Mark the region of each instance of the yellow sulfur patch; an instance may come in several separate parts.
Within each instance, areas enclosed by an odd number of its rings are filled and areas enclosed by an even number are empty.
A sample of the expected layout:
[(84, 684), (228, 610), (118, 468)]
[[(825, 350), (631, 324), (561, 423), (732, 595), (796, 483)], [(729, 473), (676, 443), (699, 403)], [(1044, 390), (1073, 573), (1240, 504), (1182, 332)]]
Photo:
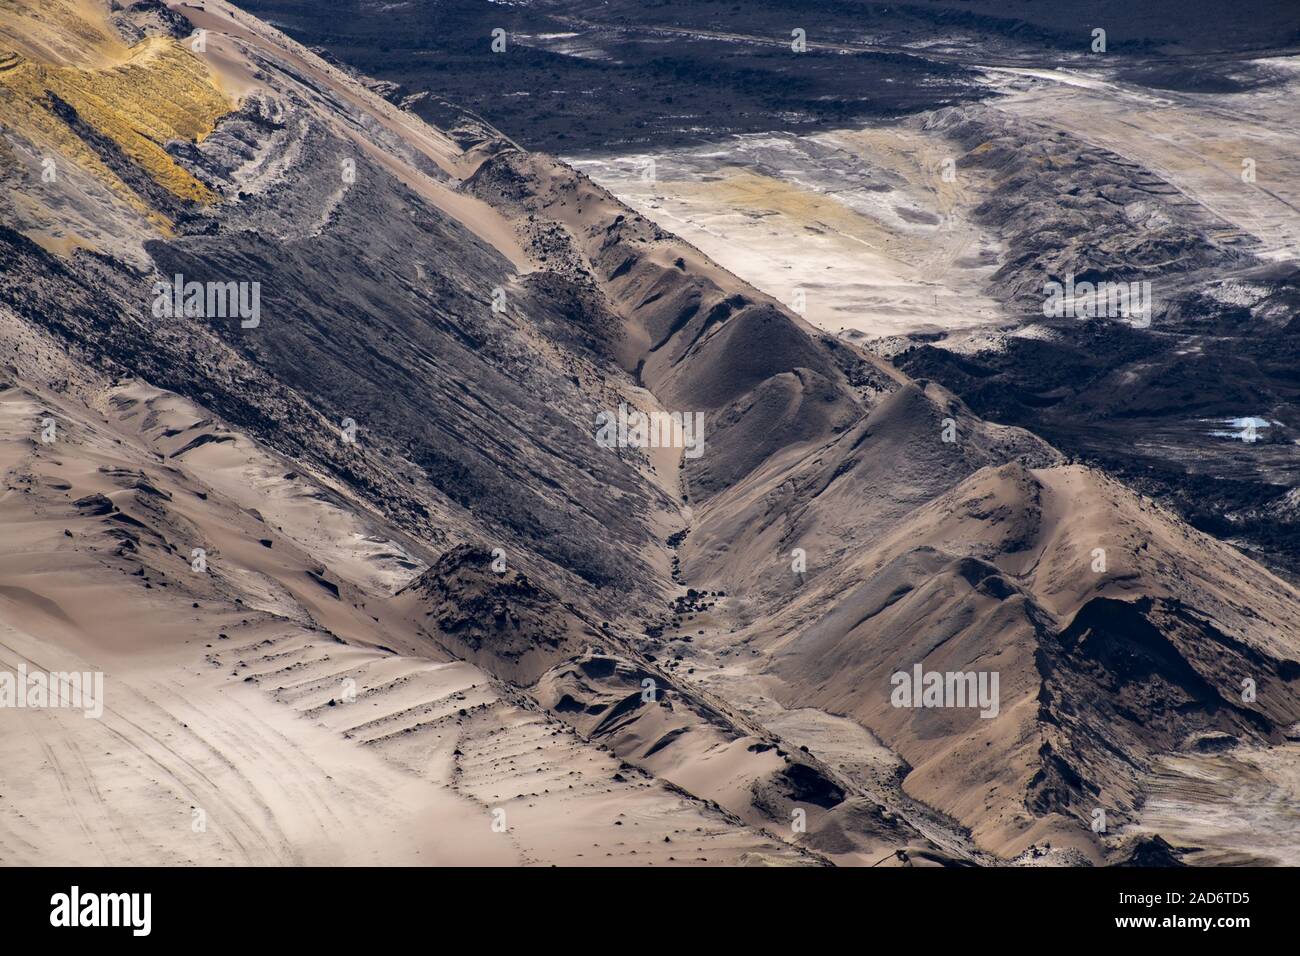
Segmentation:
[(198, 202), (212, 202), (218, 197), (173, 161), (162, 146), (170, 139), (200, 140), (211, 132), (217, 119), (232, 107), (200, 60), (171, 38), (150, 37), (133, 47), (122, 64), (101, 70), (45, 66), (29, 61), (9, 61), (8, 69), (0, 69), (0, 120), (40, 143), (54, 147), (70, 159), (111, 181), (117, 179), (53, 112), (46, 92), (65, 100), (90, 125), (116, 143), (129, 158), (176, 196)]
[[(54, 112), (51, 94), (69, 104), (86, 123), (112, 142), (150, 178), (178, 197), (205, 204), (219, 197), (174, 162), (163, 146), (171, 139), (202, 140), (233, 106), (206, 65), (181, 42), (165, 37), (150, 37), (128, 48), (110, 24), (107, 0), (0, 0), (0, 126), (29, 141), (45, 154), (55, 154), (104, 183), (113, 196), (164, 235), (170, 232), (171, 220), (125, 182)], [(32, 209), (33, 223), (49, 218)]]

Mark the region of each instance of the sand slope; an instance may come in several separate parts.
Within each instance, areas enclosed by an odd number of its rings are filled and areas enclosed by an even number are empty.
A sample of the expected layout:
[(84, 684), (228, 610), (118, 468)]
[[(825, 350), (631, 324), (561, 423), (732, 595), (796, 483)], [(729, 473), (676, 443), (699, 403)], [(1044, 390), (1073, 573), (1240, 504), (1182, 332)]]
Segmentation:
[[(1014, 858), (1052, 840), (1051, 862), (1113, 862), (1131, 851), (1128, 832), (1094, 835), (1086, 825), (1097, 806), (1144, 839), (1162, 817), (1140, 811), (1148, 792), (1168, 792), (1169, 757), (1227, 747), (1293, 749), (1300, 636), (1297, 593), (1228, 546), (1206, 538), (1106, 476), (1072, 465), (1030, 432), (984, 423), (949, 392), (821, 332), (561, 162), (525, 152), (481, 123), (438, 131), (384, 100), (358, 78), (222, 2), (170, 5), (211, 32), (208, 50), (194, 55), (149, 25), (142, 84), (180, 70), (204, 96), (186, 126), (103, 72), (115, 61), (69, 64), (29, 22), (24, 54), (104, 92), (97, 110), (23, 113), (0, 160), (21, 214), (0, 231), (0, 471), (0, 598), (4, 665), (81, 666), (106, 673), (108, 706), (101, 722), (63, 711), (0, 711), (0, 758), (34, 771), (0, 795), (0, 843), (6, 862), (958, 864)], [(704, 416), (706, 454), (602, 448), (593, 441), (594, 413), (623, 404)], [(149, 309), (152, 280), (178, 274), (264, 286), (263, 322), (160, 316)], [(999, 673), (998, 716), (892, 706), (889, 675), (914, 667)], [(25, 163), (50, 146), (71, 170), (56, 201), (25, 178)], [(1286, 793), (1286, 759), (1261, 764), (1262, 791)], [(82, 11), (83, 26), (120, 55), (112, 27)], [(132, 153), (124, 125), (145, 128), (151, 145)], [(88, 254), (90, 231), (115, 240)]]

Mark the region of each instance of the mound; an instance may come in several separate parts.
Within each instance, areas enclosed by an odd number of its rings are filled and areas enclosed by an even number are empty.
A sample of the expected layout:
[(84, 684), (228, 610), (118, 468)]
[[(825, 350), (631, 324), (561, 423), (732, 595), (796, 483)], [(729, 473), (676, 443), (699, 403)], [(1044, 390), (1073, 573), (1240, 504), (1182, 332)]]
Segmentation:
[[(897, 749), (912, 767), (906, 790), (970, 826), (977, 840), (1000, 854), (1015, 855), (1048, 831), (1081, 846), (1094, 809), (1131, 820), (1154, 755), (1192, 745), (1200, 734), (1221, 733), (1255, 744), (1279, 743), (1299, 716), (1295, 592), (1229, 547), (1180, 525), (1174, 517), (1096, 473), (1075, 466), (1036, 471), (1010, 465), (981, 471), (912, 515), (850, 566), (836, 571), (767, 628), (773, 662), (790, 698), (854, 716)], [(992, 697), (928, 707), (895, 696), (897, 673), (910, 677), (918, 666), (922, 673), (996, 675)], [(800, 618), (816, 622), (791, 634), (789, 621)]]

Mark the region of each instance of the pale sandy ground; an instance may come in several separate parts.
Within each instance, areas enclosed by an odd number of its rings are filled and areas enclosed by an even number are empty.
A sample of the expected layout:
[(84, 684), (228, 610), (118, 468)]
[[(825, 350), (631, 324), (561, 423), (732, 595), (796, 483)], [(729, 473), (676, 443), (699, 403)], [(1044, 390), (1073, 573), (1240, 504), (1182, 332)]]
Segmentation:
[(1173, 845), (1202, 847), (1202, 851), (1188, 858), (1197, 865), (1271, 865), (1300, 866), (1300, 747), (1294, 745), (1264, 749), (1244, 748), (1227, 754), (1185, 754), (1164, 756), (1152, 778), (1149, 801), (1133, 830), (1139, 832), (1156, 832)]
[[(1210, 235), (1221, 240), (1247, 237), (1252, 252), (1265, 259), (1290, 260), (1300, 259), (1300, 131), (1294, 121), (1295, 100), (1300, 88), (1300, 57), (1263, 59), (1259, 64), (1282, 75), (1281, 85), (1237, 94), (1199, 94), (1140, 88), (1079, 71), (990, 69), (990, 84), (1009, 95), (991, 101), (996, 107), (1068, 132), (1082, 140), (1142, 165), (1176, 187), (1194, 204), (1223, 221)], [(1244, 159), (1255, 160), (1255, 182), (1242, 182)]]
[[(35, 380), (67, 376), (77, 387), (54, 392), (29, 380), (0, 390), (0, 526), (0, 669), (104, 671), (106, 704), (102, 720), (68, 709), (0, 709), (0, 764), (17, 769), (0, 784), (0, 864), (394, 864), (431, 865), (763, 863), (797, 861), (800, 854), (729, 815), (633, 770), (470, 664), (448, 660), (386, 603), (388, 595), (424, 567), (409, 546), (364, 509), (176, 396), (133, 381), (115, 385), (86, 379), (50, 342), (0, 315), (0, 342)], [(108, 496), (118, 511), (98, 516), (73, 503), (93, 493)], [(207, 548), (208, 572), (198, 575), (189, 564), (191, 546)], [(52, 416), (59, 424), (55, 443), (39, 442), (41, 421)], [(323, 566), (340, 599), (307, 575)], [(223, 439), (182, 451), (203, 433)]]
[[(966, 173), (945, 182), (943, 161), (952, 157), (943, 141), (898, 124), (879, 128), (837, 131), (806, 138), (782, 134), (741, 136), (713, 147), (616, 158), (577, 158), (569, 161), (630, 206), (692, 244), (733, 273), (805, 316), (811, 323), (834, 333), (852, 329), (871, 337), (902, 334), (926, 327), (961, 328), (994, 322), (997, 306), (980, 292), (992, 271), (998, 246), (965, 218), (979, 195)], [(645, 172), (653, 159), (654, 181)]]

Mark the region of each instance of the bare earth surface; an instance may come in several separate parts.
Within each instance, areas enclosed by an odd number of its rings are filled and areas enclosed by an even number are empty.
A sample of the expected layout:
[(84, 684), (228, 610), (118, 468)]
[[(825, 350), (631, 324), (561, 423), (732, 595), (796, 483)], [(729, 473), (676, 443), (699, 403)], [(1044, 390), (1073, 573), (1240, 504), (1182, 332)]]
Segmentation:
[[(1287, 530), (1300, 525), (1294, 364), (1297, 141), (1292, 57), (1231, 62), (1230, 92), (1186, 91), (1186, 77), (1023, 63), (1002, 46), (983, 64), (942, 43), (931, 61), (903, 55), (948, 6), (909, 12), (903, 37), (825, 36), (813, 51), (898, 84), (883, 118), (831, 123), (794, 111), (797, 129), (756, 126), (778, 108), (729, 79), (744, 115), (717, 136), (677, 129), (652, 150), (631, 120), (566, 164), (421, 91), (371, 79), (222, 0), (113, 8), (96, 0), (6, 0), (0, 32), (0, 668), (103, 672), (103, 718), (62, 709), (0, 709), (0, 817), (0, 864), (547, 865), (1103, 865), (1158, 851), (1186, 864), (1296, 863), (1300, 716), (1300, 594)], [(1076, 269), (1149, 278), (1166, 304), (1151, 331), (1041, 316), (1043, 279)], [(606, 447), (593, 440), (595, 414), (620, 406), (702, 416), (705, 453)], [(230, 316), (160, 316), (151, 286), (179, 276), (260, 283), (263, 313), (251, 327)], [(891, 676), (914, 668), (1000, 675), (997, 713), (897, 705)], [(780, 76), (787, 45), (768, 34), (676, 24), (653, 27), (652, 42), (744, 50)], [(589, 42), (534, 31), (519, 44), (532, 69), (552, 56), (605, 65), (625, 28), (600, 28)], [(810, 53), (809, 100), (858, 82)], [(1248, 446), (1222, 423), (1264, 415), (1269, 441)]]

